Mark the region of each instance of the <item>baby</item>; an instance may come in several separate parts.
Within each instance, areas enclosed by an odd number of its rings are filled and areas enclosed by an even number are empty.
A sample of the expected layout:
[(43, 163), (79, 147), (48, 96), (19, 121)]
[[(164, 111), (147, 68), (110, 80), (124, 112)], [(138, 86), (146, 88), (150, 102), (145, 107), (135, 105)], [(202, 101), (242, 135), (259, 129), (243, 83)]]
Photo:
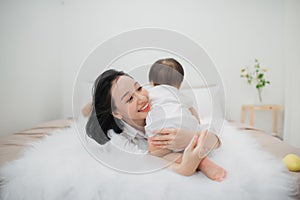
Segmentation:
[[(184, 95), (179, 90), (183, 81), (184, 73), (183, 68), (179, 62), (172, 58), (157, 60), (151, 67), (149, 74), (149, 80), (153, 87), (148, 90), (149, 92), (152, 107), (148, 114), (146, 121), (145, 131), (148, 137), (151, 139), (155, 132), (164, 128), (176, 128), (192, 130), (200, 130), (200, 120), (196, 111), (192, 105), (193, 103), (191, 99)], [(199, 169), (210, 178), (214, 180), (221, 181), (225, 176), (226, 171), (205, 157), (200, 164)], [(168, 158), (176, 159), (176, 162), (180, 162), (182, 155), (177, 153), (182, 153), (183, 149), (161, 149), (154, 147), (149, 141), (148, 149), (151, 154), (162, 157), (162, 156), (171, 155)], [(208, 165), (201, 167), (201, 163), (207, 163)]]

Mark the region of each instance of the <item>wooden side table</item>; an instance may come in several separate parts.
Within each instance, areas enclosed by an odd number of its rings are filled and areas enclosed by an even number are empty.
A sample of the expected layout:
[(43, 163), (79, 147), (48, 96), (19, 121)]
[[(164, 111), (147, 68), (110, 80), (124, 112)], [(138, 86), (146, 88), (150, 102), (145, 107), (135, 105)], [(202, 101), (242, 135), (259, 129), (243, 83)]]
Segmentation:
[(253, 126), (254, 124), (254, 111), (257, 110), (268, 110), (273, 111), (273, 131), (275, 134), (275, 136), (278, 136), (277, 125), (278, 111), (279, 111), (283, 110), (283, 106), (277, 105), (242, 105), (241, 114), (241, 122), (244, 123), (245, 121), (245, 111), (248, 110), (249, 110), (250, 116), (250, 125)]

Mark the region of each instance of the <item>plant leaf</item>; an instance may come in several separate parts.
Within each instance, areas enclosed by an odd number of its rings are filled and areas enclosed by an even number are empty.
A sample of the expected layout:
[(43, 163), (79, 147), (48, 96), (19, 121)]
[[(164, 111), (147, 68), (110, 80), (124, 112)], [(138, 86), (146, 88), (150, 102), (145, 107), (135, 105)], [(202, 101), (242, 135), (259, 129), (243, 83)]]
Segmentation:
[(260, 79), (262, 79), (264, 75), (265, 74), (260, 73), (262, 74), (259, 74), (257, 78)]

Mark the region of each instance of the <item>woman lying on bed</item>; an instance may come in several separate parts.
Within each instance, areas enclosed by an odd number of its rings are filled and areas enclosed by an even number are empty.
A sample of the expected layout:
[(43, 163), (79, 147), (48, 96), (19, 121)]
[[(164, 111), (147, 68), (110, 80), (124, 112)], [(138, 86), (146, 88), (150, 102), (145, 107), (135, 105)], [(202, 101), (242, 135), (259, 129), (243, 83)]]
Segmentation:
[[(86, 131), (88, 135), (100, 144), (104, 144), (114, 137), (114, 144), (123, 149), (130, 152), (147, 152), (148, 148), (148, 142), (144, 132), (145, 120), (150, 109), (151, 104), (147, 90), (141, 87), (133, 78), (121, 71), (107, 70), (96, 79), (94, 86), (92, 111), (86, 126)], [(159, 147), (185, 148), (182, 158), (177, 159), (172, 166), (173, 170), (182, 175), (191, 175), (197, 170), (201, 170), (206, 176), (214, 180), (220, 181), (225, 178), (225, 170), (220, 167), (211, 161), (206, 157), (202, 158), (203, 150), (204, 142), (208, 148), (219, 147), (220, 143), (216, 135), (204, 131), (204, 133), (194, 133), (197, 131), (190, 131), (179, 129), (166, 128), (162, 130), (160, 135), (156, 136), (156, 140), (152, 145)]]

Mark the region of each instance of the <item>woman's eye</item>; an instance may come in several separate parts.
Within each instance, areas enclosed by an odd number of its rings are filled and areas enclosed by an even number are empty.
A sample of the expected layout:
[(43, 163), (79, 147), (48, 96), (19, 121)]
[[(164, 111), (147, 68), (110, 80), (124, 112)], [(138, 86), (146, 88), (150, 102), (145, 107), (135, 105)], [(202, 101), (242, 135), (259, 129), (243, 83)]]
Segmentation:
[(131, 96), (128, 100), (127, 102), (129, 103), (133, 100), (133, 96)]
[(142, 86), (141, 86), (136, 90), (141, 91), (142, 90)]

